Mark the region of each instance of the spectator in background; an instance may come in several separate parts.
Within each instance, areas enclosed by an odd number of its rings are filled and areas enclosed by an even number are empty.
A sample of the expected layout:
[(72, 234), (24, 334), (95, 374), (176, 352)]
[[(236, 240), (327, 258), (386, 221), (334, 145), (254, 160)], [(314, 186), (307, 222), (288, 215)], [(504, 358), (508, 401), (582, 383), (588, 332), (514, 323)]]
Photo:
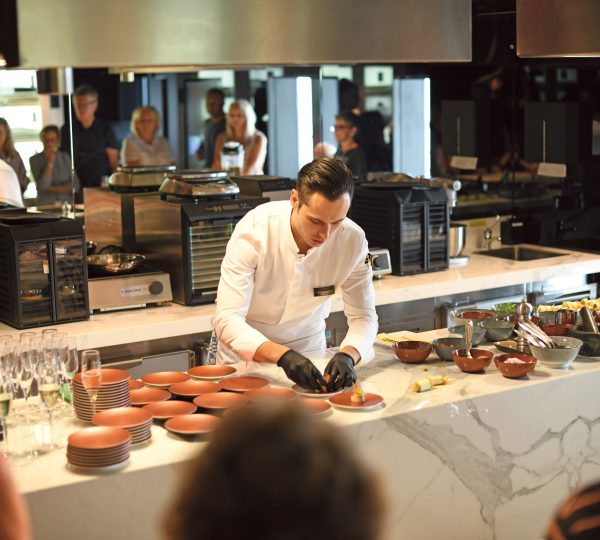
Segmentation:
[(21, 494), (19, 493), (7, 462), (0, 452), (0, 499), (2, 505), (0, 512), (0, 540), (33, 540), (33, 534), (29, 513), (25, 502)]
[(549, 526), (544, 539), (549, 540), (597, 540), (600, 536), (600, 482), (576, 490), (560, 505)]
[(70, 201), (72, 189), (71, 182), (71, 167), (70, 156), (58, 149), (60, 138), (59, 128), (54, 125), (49, 125), (41, 129), (40, 136), (43, 146), (43, 151), (32, 156), (29, 161), (32, 175), (36, 183), (37, 193), (37, 204), (51, 204), (55, 202)]
[(200, 160), (204, 160), (204, 167), (208, 168), (211, 167), (214, 160), (214, 152), (217, 136), (225, 131), (226, 125), (225, 114), (223, 109), (225, 97), (223, 91), (217, 88), (212, 88), (207, 92), (206, 99), (206, 107), (210, 117), (204, 123), (204, 130), (202, 142), (195, 155), (196, 159)]
[(359, 118), (360, 146), (364, 150), (366, 157), (366, 166), (368, 172), (391, 171), (392, 165), (390, 148), (385, 144), (383, 135), (385, 124), (382, 114), (378, 111), (365, 111)]
[(243, 540), (253, 538), (265, 540), (374, 540), (380, 537), (383, 517), (383, 505), (378, 482), (358, 458), (351, 445), (336, 428), (311, 417), (297, 407), (271, 408), (246, 408), (235, 411), (218, 426), (207, 446), (191, 465), (174, 504), (166, 516), (166, 537), (170, 540)]
[(336, 116), (334, 128), (335, 132), (335, 138), (339, 145), (334, 157), (345, 164), (351, 171), (354, 177), (361, 181), (365, 181), (367, 170), (366, 156), (364, 151), (357, 143), (355, 139), (358, 132), (358, 118), (353, 112), (342, 112)]
[(26, 170), (21, 157), (15, 148), (11, 130), (9, 124), (4, 118), (0, 118), (0, 159), (9, 164), (16, 174), (22, 191), (23, 191), (27, 188), (28, 180)]
[(131, 134), (124, 139), (121, 150), (121, 162), (128, 166), (140, 165), (142, 166), (153, 165), (157, 166), (174, 164), (176, 160), (169, 142), (165, 137), (157, 135), (160, 128), (160, 117), (158, 111), (152, 106), (137, 107), (133, 112), (130, 126)]
[(314, 157), (315, 159), (323, 157), (332, 157), (335, 155), (336, 149), (333, 145), (327, 142), (317, 142), (314, 148)]
[[(97, 187), (101, 185), (102, 177), (110, 175), (118, 167), (118, 147), (112, 127), (106, 122), (96, 117), (95, 114), (98, 107), (98, 93), (94, 88), (88, 85), (81, 85), (75, 91), (73, 97), (73, 105), (76, 118), (72, 121), (75, 170), (83, 187)], [(70, 146), (69, 124), (64, 124), (61, 129), (61, 150), (70, 153)]]
[(256, 116), (253, 108), (247, 100), (242, 99), (232, 102), (228, 112), (226, 130), (217, 137), (212, 168), (222, 170), (221, 159), (221, 152), (225, 142), (234, 141), (242, 144), (244, 151), (244, 164), (241, 175), (254, 175), (263, 174), (263, 169), (266, 157), (267, 141), (265, 134), (255, 128)]

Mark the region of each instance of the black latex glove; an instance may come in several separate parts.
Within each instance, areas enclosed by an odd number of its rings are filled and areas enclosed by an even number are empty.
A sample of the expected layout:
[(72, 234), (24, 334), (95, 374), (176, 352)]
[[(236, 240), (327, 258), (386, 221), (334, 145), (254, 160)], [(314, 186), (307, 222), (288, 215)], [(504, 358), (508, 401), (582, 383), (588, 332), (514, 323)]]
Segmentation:
[(326, 387), (326, 383), (321, 373), (308, 358), (297, 352), (290, 349), (279, 358), (277, 365), (283, 369), (288, 378), (304, 388), (320, 391)]
[(342, 352), (337, 352), (332, 358), (327, 365), (324, 372), (325, 376), (329, 375), (330, 377), (327, 387), (327, 391), (337, 391), (343, 388), (351, 386), (357, 379), (354, 367), (354, 362), (351, 356)]

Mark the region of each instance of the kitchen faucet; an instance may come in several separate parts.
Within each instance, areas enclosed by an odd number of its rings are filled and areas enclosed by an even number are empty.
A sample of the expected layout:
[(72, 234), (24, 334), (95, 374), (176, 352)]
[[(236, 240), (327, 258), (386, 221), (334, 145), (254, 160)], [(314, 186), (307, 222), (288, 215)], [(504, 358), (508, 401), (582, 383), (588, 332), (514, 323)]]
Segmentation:
[(486, 250), (490, 250), (493, 242), (496, 241), (501, 242), (502, 239), (500, 235), (496, 236), (493, 235), (493, 231), (490, 227), (486, 227), (484, 231), (484, 239), (487, 244)]

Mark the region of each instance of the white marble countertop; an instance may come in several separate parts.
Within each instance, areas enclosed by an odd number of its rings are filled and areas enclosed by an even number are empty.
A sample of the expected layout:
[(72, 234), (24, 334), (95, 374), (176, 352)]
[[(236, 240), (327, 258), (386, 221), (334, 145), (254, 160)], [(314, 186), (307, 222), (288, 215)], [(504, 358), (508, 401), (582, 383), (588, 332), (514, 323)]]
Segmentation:
[[(448, 270), (402, 277), (388, 275), (374, 282), (376, 305), (382, 305), (521, 284), (534, 281), (543, 281), (558, 277), (579, 276), (600, 271), (600, 255), (551, 248), (565, 256), (531, 261), (512, 261), (471, 253), (469, 265), (448, 268)], [(211, 322), (215, 311), (214, 304), (190, 307), (171, 303), (161, 307), (95, 314), (87, 321), (57, 325), (60, 330), (77, 338), (79, 349), (105, 347), (143, 341), (207, 332), (212, 328)], [(333, 299), (331, 312), (342, 311), (343, 307), (340, 295), (336, 295)], [(20, 331), (0, 323), (0, 334), (18, 335)]]
[[(349, 411), (332, 408), (325, 419), (343, 427), (354, 426), (403, 414), (443, 406), (453, 408), (459, 403), (479, 397), (509, 392), (566, 378), (574, 378), (600, 371), (600, 359), (578, 357), (570, 369), (552, 369), (538, 363), (534, 371), (526, 378), (514, 380), (503, 377), (492, 362), (484, 374), (464, 374), (452, 362), (440, 361), (433, 351), (426, 362), (415, 365), (406, 364), (397, 360), (391, 348), (376, 345), (376, 358), (358, 370), (358, 376), (364, 390), (384, 396), (384, 404), (372, 411)], [(92, 481), (97, 476), (78, 474), (69, 470), (66, 461), (66, 449), (62, 448), (30, 460), (15, 459), (15, 471), (19, 485), (23, 493), (32, 493), (79, 483)], [(132, 449), (129, 463), (118, 474), (127, 474), (146, 469), (173, 465), (188, 460), (207, 443), (201, 441), (191, 442), (168, 432), (161, 424), (154, 423), (152, 443)], [(247, 365), (237, 363), (238, 374), (252, 374), (267, 377), (273, 385), (288, 386), (292, 384), (277, 366), (254, 363)], [(431, 391), (417, 393), (410, 389), (411, 383), (428, 375), (441, 374), (449, 376), (450, 384), (434, 387)], [(55, 426), (56, 436), (65, 438), (70, 432), (91, 425), (71, 417), (59, 420)], [(321, 357), (312, 357), (315, 363), (322, 371), (332, 353), (331, 349)], [(427, 339), (448, 335), (447, 329), (421, 333)], [(485, 344), (477, 348), (488, 348), (499, 354), (493, 346)], [(23, 436), (23, 432), (12, 436), (12, 440)]]

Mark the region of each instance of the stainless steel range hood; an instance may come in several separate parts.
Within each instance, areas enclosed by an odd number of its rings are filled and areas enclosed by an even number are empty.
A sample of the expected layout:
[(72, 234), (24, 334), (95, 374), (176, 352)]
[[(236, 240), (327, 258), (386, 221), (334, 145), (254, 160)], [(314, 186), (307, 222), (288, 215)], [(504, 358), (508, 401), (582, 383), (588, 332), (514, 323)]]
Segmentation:
[(600, 1), (596, 0), (517, 0), (517, 53), (519, 57), (595, 57), (600, 56), (600, 34), (598, 27), (600, 20)]
[(141, 68), (228, 66), (319, 64), (325, 63), (462, 62), (471, 60), (471, 0), (139, 0), (17, 0), (20, 66), (24, 68), (70, 67), (108, 67), (131, 71)]

